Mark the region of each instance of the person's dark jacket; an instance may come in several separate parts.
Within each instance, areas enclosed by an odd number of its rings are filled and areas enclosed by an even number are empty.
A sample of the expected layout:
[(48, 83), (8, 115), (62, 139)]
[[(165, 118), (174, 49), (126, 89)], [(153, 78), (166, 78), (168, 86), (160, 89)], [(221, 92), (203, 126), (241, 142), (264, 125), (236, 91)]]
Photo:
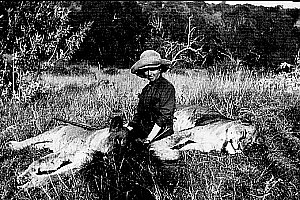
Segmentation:
[(139, 96), (139, 102), (137, 106), (137, 111), (133, 119), (128, 125), (140, 131), (138, 137), (142, 138), (146, 138), (151, 131), (155, 123), (162, 128), (160, 132), (160, 137), (165, 137), (173, 133), (173, 121), (175, 109), (175, 89), (173, 85), (166, 79), (164, 77), (160, 76), (156, 81), (150, 82), (143, 88), (141, 93)]

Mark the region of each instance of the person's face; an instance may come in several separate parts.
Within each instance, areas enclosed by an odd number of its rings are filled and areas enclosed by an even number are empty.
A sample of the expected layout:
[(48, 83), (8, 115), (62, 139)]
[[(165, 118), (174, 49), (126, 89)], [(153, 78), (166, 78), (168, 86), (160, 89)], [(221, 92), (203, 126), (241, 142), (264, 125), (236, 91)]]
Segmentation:
[(161, 69), (159, 68), (150, 68), (144, 71), (145, 78), (146, 77), (150, 82), (154, 81), (159, 78), (159, 77), (161, 73)]

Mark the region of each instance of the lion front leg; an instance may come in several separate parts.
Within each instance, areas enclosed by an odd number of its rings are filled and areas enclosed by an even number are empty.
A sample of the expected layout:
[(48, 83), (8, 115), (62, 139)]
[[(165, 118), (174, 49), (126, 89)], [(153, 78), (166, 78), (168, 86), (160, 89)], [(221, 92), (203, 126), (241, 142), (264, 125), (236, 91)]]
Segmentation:
[(178, 160), (180, 156), (179, 150), (175, 148), (173, 148), (175, 143), (173, 139), (175, 139), (174, 138), (170, 136), (168, 137), (167, 137), (157, 141), (154, 141), (150, 146), (150, 150), (154, 156), (161, 160), (165, 160), (163, 161), (170, 160)]

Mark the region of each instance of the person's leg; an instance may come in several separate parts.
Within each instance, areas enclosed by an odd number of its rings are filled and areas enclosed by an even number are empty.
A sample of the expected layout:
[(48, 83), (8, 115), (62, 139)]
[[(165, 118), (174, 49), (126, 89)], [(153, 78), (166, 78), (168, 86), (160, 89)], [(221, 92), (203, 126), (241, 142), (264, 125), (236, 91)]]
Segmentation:
[(145, 132), (144, 128), (143, 128), (140, 126), (134, 126), (132, 130), (131, 130), (129, 134), (129, 138), (132, 140), (138, 140), (138, 139), (142, 140), (146, 138), (148, 134)]

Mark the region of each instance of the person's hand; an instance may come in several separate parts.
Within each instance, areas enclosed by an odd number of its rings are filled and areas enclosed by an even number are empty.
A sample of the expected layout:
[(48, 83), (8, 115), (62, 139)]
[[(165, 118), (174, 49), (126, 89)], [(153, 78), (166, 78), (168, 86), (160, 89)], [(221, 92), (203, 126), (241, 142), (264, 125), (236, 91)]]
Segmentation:
[(150, 145), (151, 141), (149, 139), (145, 139), (137, 138), (135, 141), (139, 144), (143, 145), (144, 147), (148, 147)]
[(152, 142), (150, 141), (152, 140), (146, 139), (143, 141), (143, 144), (148, 145)]
[(130, 131), (134, 130), (132, 129), (134, 128), (128, 125), (130, 123), (126, 123), (126, 124), (122, 126), (126, 128)]
[(134, 130), (133, 129), (133, 127), (129, 126), (125, 127), (130, 131)]
[(135, 143), (136, 142), (140, 144), (143, 144), (144, 140), (140, 138), (136, 138), (138, 139), (135, 139)]
[(134, 140), (136, 141), (136, 142), (144, 144), (148, 144), (152, 142), (148, 139), (144, 139), (138, 138)]

